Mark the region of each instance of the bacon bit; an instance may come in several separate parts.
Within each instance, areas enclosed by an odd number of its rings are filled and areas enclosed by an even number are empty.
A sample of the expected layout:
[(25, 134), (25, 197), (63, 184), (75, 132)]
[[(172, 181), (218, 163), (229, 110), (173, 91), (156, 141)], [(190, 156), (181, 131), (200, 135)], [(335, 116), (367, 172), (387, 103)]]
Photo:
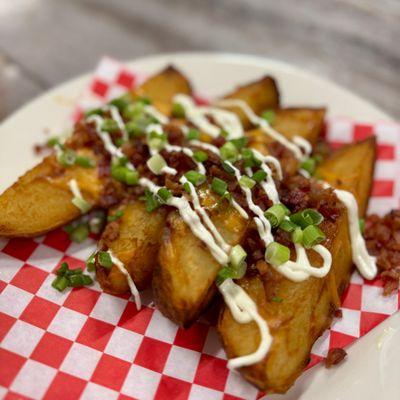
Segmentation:
[(336, 309), (334, 312), (334, 317), (340, 319), (343, 317), (343, 314), (341, 309)]
[(393, 293), (399, 288), (400, 280), (400, 210), (393, 210), (384, 216), (380, 217), (374, 214), (369, 216), (366, 221), (365, 236), (368, 251), (373, 255), (377, 257), (377, 264), (383, 283), (383, 294), (387, 296)]
[(341, 348), (333, 348), (331, 349), (330, 349), (327, 356), (325, 360), (325, 366), (326, 368), (330, 368), (334, 365), (336, 365), (343, 361), (347, 354), (345, 350)]

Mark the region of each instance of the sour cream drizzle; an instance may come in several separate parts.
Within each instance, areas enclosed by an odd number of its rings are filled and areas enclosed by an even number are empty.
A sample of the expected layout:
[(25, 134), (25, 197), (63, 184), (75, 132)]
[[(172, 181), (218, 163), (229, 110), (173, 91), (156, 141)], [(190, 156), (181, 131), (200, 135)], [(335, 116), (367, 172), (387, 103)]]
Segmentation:
[(133, 280), (130, 275), (122, 261), (117, 258), (109, 248), (108, 252), (110, 255), (112, 263), (117, 266), (117, 267), (120, 271), (126, 278), (131, 292), (134, 297), (137, 309), (139, 310), (141, 307), (141, 300), (140, 295)]
[(221, 132), (221, 128), (209, 121), (208, 117), (212, 117), (215, 121), (218, 124), (226, 131), (230, 134), (230, 138), (238, 138), (244, 135), (243, 127), (237, 115), (229, 111), (213, 107), (201, 106), (196, 106), (192, 98), (186, 95), (178, 94), (173, 99), (174, 103), (180, 104), (184, 110), (186, 119), (205, 133), (214, 138), (218, 137)]
[(81, 192), (77, 182), (76, 179), (71, 179), (70, 181), (69, 179), (68, 185), (71, 191), (74, 196), (74, 197), (79, 198), (84, 200), (84, 199)]
[(376, 258), (370, 255), (367, 250), (365, 241), (360, 231), (358, 213), (358, 205), (354, 196), (351, 192), (337, 189), (333, 190), (341, 202), (346, 206), (347, 210), (349, 226), (349, 230), (351, 242), (352, 256), (353, 261), (361, 275), (368, 280), (375, 278), (377, 271)]

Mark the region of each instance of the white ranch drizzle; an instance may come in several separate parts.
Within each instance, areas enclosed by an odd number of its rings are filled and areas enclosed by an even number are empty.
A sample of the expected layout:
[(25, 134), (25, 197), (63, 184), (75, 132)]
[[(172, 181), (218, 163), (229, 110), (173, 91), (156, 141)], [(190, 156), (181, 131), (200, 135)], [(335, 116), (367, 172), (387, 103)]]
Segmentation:
[(169, 122), (169, 118), (167, 117), (156, 109), (154, 106), (150, 105), (146, 105), (144, 108), (144, 112), (148, 115), (154, 118), (159, 122), (162, 124), (166, 124)]
[[(253, 202), (251, 189), (241, 185), (240, 186), (246, 197), (246, 200), (251, 211), (253, 211), (257, 216), (253, 218), (255, 222), (260, 236), (266, 246), (272, 242), (273, 242), (273, 237), (271, 231), (271, 226), (269, 222), (266, 218), (262, 209), (257, 205)], [(230, 162), (226, 160), (226, 163), (233, 169), (236, 178), (239, 183), (242, 176), (239, 170)]]
[[(97, 115), (93, 115), (87, 118), (87, 122), (94, 122), (96, 127), (96, 131), (98, 135), (102, 141), (105, 148), (110, 154), (113, 157), (118, 159), (124, 157), (125, 157), (124, 153), (117, 147), (113, 144), (109, 134), (101, 130), (101, 126), (104, 120), (103, 118)], [(135, 170), (135, 167), (129, 162), (125, 165), (132, 170)]]
[(302, 137), (298, 136), (294, 136), (292, 139), (292, 141), (302, 149), (304, 153), (304, 155), (308, 157), (311, 153), (312, 151), (312, 147), (310, 143), (305, 139)]
[(262, 360), (268, 352), (272, 342), (272, 338), (267, 323), (259, 314), (255, 303), (245, 291), (238, 285), (234, 283), (232, 279), (227, 279), (218, 287), (235, 320), (240, 323), (247, 323), (254, 321), (257, 325), (259, 329), (261, 338), (259, 346), (255, 352), (247, 355), (235, 358), (229, 360), (227, 366), (231, 369), (238, 368), (256, 363)]
[[(182, 197), (170, 197), (165, 203), (176, 208), (177, 208), (182, 218), (190, 228), (195, 236), (204, 242), (214, 257), (222, 266), (229, 262), (229, 258), (225, 251), (216, 243), (214, 238), (210, 232), (205, 228), (196, 212), (190, 207), (190, 204), (186, 198)], [(153, 194), (157, 194), (157, 192), (161, 187), (157, 186), (150, 180), (146, 178), (139, 178), (139, 184), (149, 189)]]
[(133, 280), (130, 275), (122, 261), (117, 258), (109, 248), (108, 252), (111, 258), (112, 263), (117, 266), (117, 267), (120, 271), (126, 278), (131, 292), (134, 297), (137, 309), (141, 309), (141, 300), (140, 295)]
[(323, 267), (313, 267), (310, 263), (305, 248), (295, 242), (296, 256), (296, 261), (292, 261), (290, 260), (274, 268), (287, 278), (295, 282), (300, 282), (305, 280), (312, 276), (319, 278), (326, 276), (330, 270), (332, 262), (332, 256), (328, 249), (321, 245), (316, 245), (311, 248), (321, 256), (323, 260)]
[(181, 94), (177, 94), (173, 99), (174, 103), (178, 103), (183, 107), (185, 114), (185, 118), (202, 131), (214, 138), (219, 136), (221, 132), (221, 128), (218, 126), (210, 122), (207, 116), (211, 117), (228, 133), (230, 138), (238, 138), (244, 135), (243, 127), (237, 115), (231, 112), (213, 107), (201, 106), (196, 106), (192, 98), (189, 96)]
[(126, 141), (129, 139), (128, 133), (127, 133), (124, 122), (121, 116), (117, 107), (110, 105), (112, 106), (107, 106), (106, 105), (105, 110), (109, 109), (112, 118), (117, 124), (120, 131), (121, 131), (123, 140)]
[(303, 155), (299, 145), (289, 140), (282, 135), (271, 127), (269, 123), (264, 119), (256, 115), (246, 102), (242, 100), (238, 99), (224, 99), (216, 102), (216, 105), (223, 107), (237, 107), (241, 109), (253, 125), (259, 126), (263, 131), (265, 133), (288, 148), (295, 156), (299, 160), (303, 158)]
[(197, 193), (193, 184), (187, 180), (186, 176), (182, 176), (180, 180), (182, 184), (188, 183), (192, 198), (192, 202), (195, 210), (199, 213), (207, 227), (214, 237), (220, 247), (228, 254), (231, 250), (231, 245), (227, 244), (213, 223), (205, 210), (201, 205)]
[(71, 191), (74, 196), (74, 197), (79, 198), (83, 200), (85, 200), (84, 199), (81, 192), (77, 182), (76, 179), (71, 179), (70, 181), (69, 179), (68, 185)]
[(365, 241), (360, 231), (358, 213), (358, 205), (354, 195), (350, 192), (344, 190), (334, 189), (334, 192), (347, 209), (350, 237), (351, 241), (352, 257), (354, 263), (362, 276), (367, 279), (374, 279), (377, 273), (376, 258), (370, 255), (367, 250)]

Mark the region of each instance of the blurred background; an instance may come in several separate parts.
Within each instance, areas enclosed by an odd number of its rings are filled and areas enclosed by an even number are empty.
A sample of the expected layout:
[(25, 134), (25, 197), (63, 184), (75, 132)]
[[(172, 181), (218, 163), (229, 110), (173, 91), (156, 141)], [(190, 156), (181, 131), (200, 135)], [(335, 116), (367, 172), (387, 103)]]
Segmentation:
[(394, 117), (400, 118), (400, 0), (186, 0), (0, 0), (0, 121), (30, 99), (57, 84), (94, 68), (101, 55), (108, 55), (124, 60), (160, 53), (182, 51), (219, 51), (254, 54), (279, 59), (313, 71), (331, 79), (372, 101)]

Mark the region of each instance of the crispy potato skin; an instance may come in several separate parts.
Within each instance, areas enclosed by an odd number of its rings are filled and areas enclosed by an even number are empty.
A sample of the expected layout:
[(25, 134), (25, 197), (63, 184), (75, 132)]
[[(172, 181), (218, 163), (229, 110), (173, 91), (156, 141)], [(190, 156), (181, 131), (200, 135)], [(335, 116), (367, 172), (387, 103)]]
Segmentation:
[[(196, 320), (199, 315), (209, 303), (216, 291), (214, 281), (219, 270), (220, 266), (200, 239), (193, 234), (189, 226), (185, 223), (177, 212), (172, 212), (167, 219), (167, 223), (159, 255), (159, 262), (155, 268), (153, 278), (153, 289), (157, 305), (161, 312), (170, 319), (180, 325), (186, 327)], [(228, 243), (234, 245), (240, 242), (247, 228), (248, 221), (243, 219), (236, 210), (229, 207), (221, 206), (211, 211), (210, 216), (217, 229)], [(215, 204), (216, 200), (205, 199)]]
[[(30, 237), (39, 235), (67, 223), (81, 215), (79, 209), (71, 203), (73, 196), (68, 186), (69, 180), (76, 179), (83, 196), (89, 203), (95, 206), (99, 199), (104, 185), (99, 178), (97, 168), (86, 169), (76, 166), (65, 169), (61, 168), (54, 155), (50, 155), (39, 164), (24, 175), (0, 196), (0, 236), (11, 237)], [(93, 152), (87, 149), (82, 149), (77, 153), (95, 158)]]
[[(352, 261), (346, 209), (342, 207), (339, 217), (334, 226), (324, 230), (328, 238), (325, 244), (331, 252), (333, 261), (330, 273), (323, 279), (312, 278), (300, 283), (292, 282), (281, 275), (271, 267), (267, 268), (267, 272), (264, 276), (259, 275), (241, 280), (240, 284), (255, 301), (262, 316), (268, 322), (273, 338), (273, 342), (269, 353), (265, 359), (258, 363), (240, 370), (244, 377), (262, 390), (275, 393), (285, 393), (301, 373), (308, 362), (310, 351), (315, 341), (331, 324), (333, 311), (340, 305), (340, 296), (348, 282), (352, 268)], [(367, 141), (348, 146), (340, 150), (320, 166), (319, 173), (329, 183), (334, 186), (340, 184), (340, 189), (351, 190), (358, 188), (354, 192), (362, 214), (368, 201), (375, 156), (375, 143), (372, 138)], [(230, 358), (251, 353), (257, 348), (260, 339), (257, 326), (253, 323), (241, 325), (234, 320), (228, 308), (224, 306), (221, 311), (218, 328), (224, 346)], [(280, 304), (271, 299), (276, 296), (284, 300)], [(359, 186), (359, 180), (366, 180), (365, 184)], [(347, 176), (338, 182), (338, 176)], [(330, 171), (325, 176), (324, 171)], [(343, 171), (346, 175), (339, 175)], [(350, 177), (347, 171), (351, 171)]]
[(173, 66), (168, 66), (163, 70), (147, 79), (140, 87), (134, 89), (133, 93), (134, 97), (143, 96), (149, 97), (157, 108), (166, 115), (170, 115), (173, 98), (176, 94), (183, 94), (192, 95), (192, 90), (191, 85), (188, 79), (178, 70)]
[[(274, 129), (275, 129), (289, 139), (291, 139), (296, 135), (302, 137), (310, 142), (314, 146), (322, 133), (325, 114), (325, 109), (321, 108), (286, 108), (275, 110), (276, 116), (274, 123), (272, 125)], [(273, 141), (273, 140), (260, 129), (254, 129), (247, 132), (246, 133), (251, 143), (259, 147), (264, 147)]]
[[(280, 99), (278, 88), (276, 81), (271, 76), (266, 76), (263, 78), (258, 80), (237, 88), (235, 91), (224, 96), (223, 99), (237, 99), (245, 101), (256, 114), (260, 114), (267, 109), (275, 109), (279, 107)], [(251, 123), (243, 112), (236, 107), (225, 107), (228, 109), (237, 114), (243, 125), (244, 129), (248, 129), (251, 125)]]
[[(109, 223), (100, 240), (100, 248), (109, 249), (123, 262), (139, 290), (145, 289), (149, 286), (154, 268), (157, 262), (158, 251), (161, 241), (161, 234), (164, 227), (167, 211), (161, 207), (149, 214), (146, 210), (144, 202), (136, 201), (117, 208), (124, 212), (123, 216), (117, 221)], [(96, 272), (98, 280), (104, 290), (110, 293), (116, 294), (120, 294), (130, 291), (126, 278), (114, 264), (109, 271), (96, 264)], [(116, 237), (110, 234), (109, 229), (117, 229), (117, 233)], [(117, 224), (113, 227), (111, 224)]]

